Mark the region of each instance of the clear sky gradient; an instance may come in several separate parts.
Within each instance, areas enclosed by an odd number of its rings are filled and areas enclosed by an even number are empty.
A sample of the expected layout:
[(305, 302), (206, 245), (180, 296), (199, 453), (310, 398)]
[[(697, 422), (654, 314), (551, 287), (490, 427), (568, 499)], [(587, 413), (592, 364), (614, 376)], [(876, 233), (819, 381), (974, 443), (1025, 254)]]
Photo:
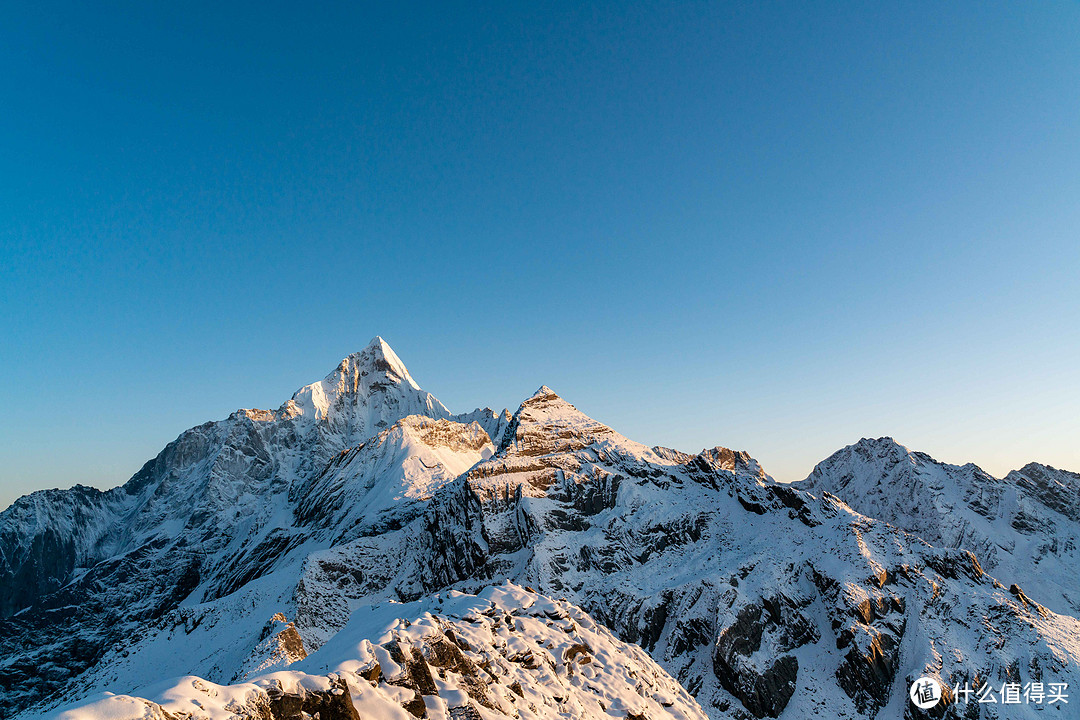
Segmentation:
[(718, 444), (747, 450), (780, 480), (802, 479), (826, 455), (864, 436), (888, 435), (945, 461), (976, 463), (998, 475), (1032, 460), (1080, 471), (1080, 3), (1050, 2), (469, 4), (341, 3), (40, 3), (0, 10), (0, 482), (0, 506), (41, 487), (120, 484), (184, 429), (243, 407), (275, 407), (377, 334), (387, 338), (420, 383), (456, 412), (484, 405), (513, 408), (542, 383), (635, 440), (693, 451)]

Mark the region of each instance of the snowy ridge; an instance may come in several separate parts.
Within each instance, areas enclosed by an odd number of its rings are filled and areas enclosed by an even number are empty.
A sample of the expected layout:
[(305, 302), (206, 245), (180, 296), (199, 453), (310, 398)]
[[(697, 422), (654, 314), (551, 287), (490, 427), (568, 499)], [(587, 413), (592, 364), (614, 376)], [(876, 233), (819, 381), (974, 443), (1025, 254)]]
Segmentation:
[(77, 485), (69, 490), (43, 490), (20, 498), (0, 515), (0, 562), (6, 571), (0, 592), (0, 617), (9, 617), (30, 606), (40, 597), (60, 589), (67, 578), (94, 563), (97, 557), (109, 554), (119, 539), (109, 534), (110, 520), (120, 514), (127, 505), (126, 494), (115, 489), (104, 493), (94, 488)]
[(614, 716), (679, 720), (704, 720), (706, 716), (690, 695), (638, 648), (624, 644), (578, 608), (507, 583), (474, 596), (450, 591), (407, 604), (387, 603), (357, 611), (347, 626), (319, 651), (292, 664), (290, 670), (270, 673), (238, 685), (223, 686), (192, 676), (166, 681), (126, 695), (107, 695), (55, 711), (47, 717), (62, 720), (173, 718), (228, 720), (274, 716), (291, 703), (309, 716), (318, 713), (327, 720), (348, 716), (364, 720), (410, 720), (419, 715), (435, 720), (462, 718), (538, 720), (569, 717), (600, 720)]

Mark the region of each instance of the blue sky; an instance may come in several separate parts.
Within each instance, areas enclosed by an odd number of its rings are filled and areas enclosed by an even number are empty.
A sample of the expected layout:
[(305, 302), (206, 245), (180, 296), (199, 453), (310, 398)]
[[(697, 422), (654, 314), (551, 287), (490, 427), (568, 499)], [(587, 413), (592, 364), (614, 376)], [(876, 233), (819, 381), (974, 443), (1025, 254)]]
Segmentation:
[(1034, 459), (1080, 471), (1080, 5), (1071, 2), (843, 4), (813, 3), (365, 4), (46, 4), (0, 11), (0, 372), (6, 406), (0, 417), (0, 507), (33, 488), (120, 484), (182, 430), (240, 407), (274, 407), (377, 334), (387, 338), (421, 384), (457, 412), (484, 405), (513, 407), (542, 383), (634, 439), (691, 450), (719, 444), (748, 450), (781, 480), (802, 479), (821, 458), (863, 436), (888, 435), (946, 461), (978, 463), (997, 475)]

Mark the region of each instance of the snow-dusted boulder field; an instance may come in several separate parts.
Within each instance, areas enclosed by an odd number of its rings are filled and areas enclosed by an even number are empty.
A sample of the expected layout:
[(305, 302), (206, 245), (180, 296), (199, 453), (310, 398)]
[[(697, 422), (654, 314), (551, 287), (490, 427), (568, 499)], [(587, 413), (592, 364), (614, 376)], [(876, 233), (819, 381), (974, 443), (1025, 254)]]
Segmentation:
[(888, 441), (865, 441), (828, 458), (804, 484), (778, 485), (748, 454), (719, 447), (693, 454), (636, 443), (586, 415), (545, 386), (510, 413), (483, 409), (455, 416), (416, 383), (391, 349), (378, 337), (321, 381), (301, 389), (277, 411), (245, 410), (185, 432), (123, 486), (104, 492), (81, 487), (30, 494), (0, 514), (0, 716), (81, 718), (354, 717), (549, 718), (880, 718), (923, 717), (907, 697), (912, 680), (929, 675), (946, 688), (946, 699), (928, 717), (1068, 718), (1075, 704), (980, 705), (953, 696), (953, 686), (1037, 682), (1080, 686), (1080, 622), (1076, 618), (1076, 476), (1033, 464), (998, 481), (973, 467), (943, 466)]

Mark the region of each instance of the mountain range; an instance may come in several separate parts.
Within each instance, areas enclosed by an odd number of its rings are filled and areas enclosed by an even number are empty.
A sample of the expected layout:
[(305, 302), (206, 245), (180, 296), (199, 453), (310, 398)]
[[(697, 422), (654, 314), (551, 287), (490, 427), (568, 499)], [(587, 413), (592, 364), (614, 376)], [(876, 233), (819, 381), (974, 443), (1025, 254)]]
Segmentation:
[[(483, 408), (456, 416), (417, 384), (393, 350), (379, 337), (345, 359), (324, 380), (303, 387), (276, 410), (244, 410), (184, 432), (122, 486), (104, 492), (83, 486), (32, 493), (0, 513), (0, 718), (357, 718), (762, 718), (1069, 717), (1069, 704), (978, 705), (955, 696), (954, 686), (1036, 682), (1080, 685), (1080, 579), (1076, 545), (1080, 520), (1080, 475), (1032, 463), (998, 480), (976, 467), (943, 464), (886, 438), (861, 440), (825, 459), (802, 483), (778, 484), (748, 453), (717, 447), (694, 454), (639, 444), (585, 414), (544, 386), (511, 413)], [(920, 676), (938, 679), (946, 697), (925, 714), (908, 700), (908, 688)]]

